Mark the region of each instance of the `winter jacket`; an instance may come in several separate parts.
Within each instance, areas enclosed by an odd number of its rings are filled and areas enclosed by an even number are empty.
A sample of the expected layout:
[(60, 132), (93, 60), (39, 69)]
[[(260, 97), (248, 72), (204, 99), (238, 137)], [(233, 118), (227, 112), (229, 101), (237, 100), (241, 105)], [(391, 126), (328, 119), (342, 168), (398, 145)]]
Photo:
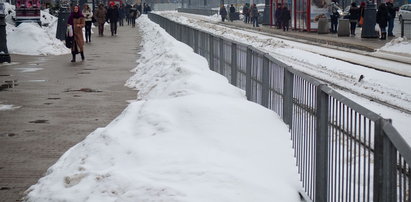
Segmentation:
[(91, 10), (83, 10), (82, 12), (85, 17), (85, 21), (87, 22), (88, 21), (92, 21), (93, 13), (92, 14)]
[(383, 28), (387, 26), (387, 22), (389, 17), (389, 11), (387, 7), (383, 2), (378, 8), (378, 10), (376, 14), (376, 21), (379, 25), (379, 26)]
[(396, 14), (396, 11), (393, 4), (391, 2), (387, 2), (386, 5), (388, 12), (388, 18), (391, 19), (395, 18)]
[(350, 22), (357, 22), (360, 18), (360, 9), (357, 7), (351, 7), (349, 11), (350, 15), (349, 18)]
[(120, 19), (124, 19), (125, 17), (125, 12), (126, 14), (125, 9), (124, 7), (120, 7), (119, 10), (119, 17)]
[(225, 7), (224, 6), (220, 8), (220, 15), (224, 17), (227, 16), (227, 11)]
[(257, 7), (253, 6), (251, 7), (250, 16), (253, 17), (258, 17), (258, 11)]
[(281, 14), (280, 18), (282, 23), (285, 24), (287, 23), (288, 25), (288, 23), (291, 18), (290, 10), (284, 8), (284, 10), (283, 8)]
[(244, 6), (243, 9), (243, 15), (248, 16), (249, 16), (249, 8), (246, 6)]
[(98, 23), (100, 24), (104, 24), (106, 20), (107, 11), (106, 10), (104, 7), (99, 7), (96, 12), (95, 17)]
[(112, 23), (116, 23), (118, 21), (119, 17), (119, 11), (117, 7), (111, 7), (113, 8), (109, 8), (107, 12), (107, 17), (111, 24)]
[(230, 9), (230, 13), (235, 13), (236, 11), (235, 7), (233, 6), (231, 6)]

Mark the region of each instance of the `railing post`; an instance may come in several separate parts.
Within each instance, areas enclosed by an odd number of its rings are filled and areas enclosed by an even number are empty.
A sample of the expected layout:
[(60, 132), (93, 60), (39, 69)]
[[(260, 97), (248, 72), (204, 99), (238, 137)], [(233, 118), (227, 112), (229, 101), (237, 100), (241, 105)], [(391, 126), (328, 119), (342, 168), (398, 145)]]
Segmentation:
[(198, 51), (199, 47), (199, 35), (198, 37), (199, 33), (198, 30), (193, 29), (194, 40), (194, 44), (193, 48), (195, 53), (199, 54), (199, 49)]
[(224, 67), (225, 61), (224, 44), (224, 39), (220, 38), (219, 38), (219, 53), (220, 51), (219, 60), (219, 68), (220, 72), (219, 72), (221, 75), (225, 76)]
[(231, 45), (231, 77), (231, 84), (235, 86), (237, 86), (237, 69), (238, 71), (237, 62), (237, 44), (233, 43)]
[(328, 111), (329, 103), (328, 94), (324, 92), (321, 88), (322, 84), (317, 86), (316, 97), (316, 109), (317, 107), (316, 116), (317, 122), (315, 144), (316, 144), (315, 157), (316, 155), (315, 162), (315, 202), (327, 202), (328, 180), (328, 143), (329, 145), (328, 136), (328, 121), (329, 123)]
[(386, 135), (384, 134), (383, 127), (386, 121), (382, 119), (380, 119), (375, 122), (374, 157), (374, 202), (387, 201), (397, 201), (396, 185), (397, 182), (396, 165), (397, 167), (396, 150), (394, 146)]
[(248, 100), (251, 100), (251, 77), (252, 59), (252, 51), (249, 46), (248, 48), (247, 46), (246, 66), (246, 96)]
[(404, 19), (401, 19), (401, 36), (403, 39), (404, 35)]
[(214, 37), (211, 35), (209, 35), (209, 58), (210, 70), (214, 71)]
[(290, 130), (292, 127), (293, 99), (293, 86), (294, 74), (291, 72), (286, 68), (284, 68), (284, 76), (283, 95), (283, 117), (284, 123), (288, 124)]
[(269, 98), (269, 60), (267, 57), (268, 54), (264, 54), (263, 59), (263, 63), (262, 80), (262, 104), (263, 106), (268, 108)]

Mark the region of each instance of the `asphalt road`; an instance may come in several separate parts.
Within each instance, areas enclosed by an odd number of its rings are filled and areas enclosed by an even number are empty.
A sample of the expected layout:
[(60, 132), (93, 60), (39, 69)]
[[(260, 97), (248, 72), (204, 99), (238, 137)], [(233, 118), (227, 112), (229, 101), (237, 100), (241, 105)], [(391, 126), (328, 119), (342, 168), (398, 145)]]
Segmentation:
[[(119, 27), (118, 36), (109, 36), (109, 28), (106, 26), (105, 37), (97, 37), (95, 33), (92, 37), (92, 43), (85, 45), (86, 60), (83, 62), (71, 63), (71, 55), (53, 56), (31, 56), (11, 55), (13, 63), (0, 65), (0, 85), (11, 82), (10, 88), (0, 89), (0, 103), (5, 104), (12, 104), (20, 108), (0, 112), (0, 202), (20, 201), (25, 191), (41, 177), (51, 165), (55, 163), (61, 155), (71, 147), (81, 141), (96, 128), (105, 126), (123, 111), (127, 104), (127, 100), (135, 100), (138, 92), (124, 86), (125, 81), (133, 74), (129, 71), (136, 66), (140, 39), (137, 28), (126, 27)], [(76, 60), (81, 60), (79, 54)]]

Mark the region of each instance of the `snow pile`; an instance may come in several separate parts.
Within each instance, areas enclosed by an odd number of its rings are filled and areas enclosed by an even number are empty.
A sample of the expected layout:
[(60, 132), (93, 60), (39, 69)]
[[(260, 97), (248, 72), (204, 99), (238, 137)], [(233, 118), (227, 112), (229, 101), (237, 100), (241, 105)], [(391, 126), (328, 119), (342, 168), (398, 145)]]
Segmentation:
[(8, 3), (4, 3), (5, 9), (5, 13), (6, 15), (5, 20), (6, 18), (6, 23), (12, 24), (14, 23), (13, 19), (15, 18), (16, 14), (15, 10), (15, 6)]
[(12, 24), (7, 23), (6, 29), (7, 35), (7, 45), (9, 53), (19, 54), (26, 55), (59, 55), (66, 54), (70, 53), (70, 49), (66, 48), (63, 42), (57, 39), (56, 38), (57, 24), (58, 18), (53, 16), (48, 13), (48, 9), (44, 11), (41, 11), (41, 20), (43, 25), (48, 25), (41, 27), (35, 23), (21, 23), (17, 28)]
[[(9, 52), (10, 53), (28, 55), (57, 55), (66, 54), (70, 53), (70, 49), (66, 48), (63, 42), (55, 38), (55, 34), (56, 30), (50, 29), (52, 27), (41, 27), (35, 23), (22, 23), (17, 27), (11, 27), (7, 29), (7, 44)], [(6, 26), (11, 26), (10, 24)], [(56, 28), (56, 26), (53, 27)]]
[(135, 70), (135, 75), (127, 81), (127, 85), (139, 89), (138, 100), (130, 104), (125, 111), (107, 126), (96, 130), (83, 141), (66, 152), (38, 183), (30, 188), (27, 197), (28, 202), (37, 201), (165, 201), (227, 202), (274, 201), (300, 201), (297, 191), (300, 186), (291, 147), (290, 136), (287, 127), (274, 112), (246, 100), (243, 91), (229, 84), (225, 78), (209, 70), (206, 60), (202, 57), (193, 53), (192, 49), (174, 39), (157, 25), (149, 21), (145, 15), (137, 20), (143, 36), (141, 59)]
[(380, 51), (391, 52), (407, 54), (411, 55), (411, 42), (407, 40), (404, 38), (399, 37), (399, 38), (394, 39), (381, 48)]

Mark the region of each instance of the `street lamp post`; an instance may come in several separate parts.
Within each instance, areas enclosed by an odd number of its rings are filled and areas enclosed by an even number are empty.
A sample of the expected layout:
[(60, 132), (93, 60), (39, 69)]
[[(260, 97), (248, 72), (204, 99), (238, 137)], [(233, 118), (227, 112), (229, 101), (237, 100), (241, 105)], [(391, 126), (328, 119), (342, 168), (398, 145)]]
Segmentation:
[(6, 62), (10, 63), (11, 61), (10, 54), (9, 56), (7, 45), (7, 35), (6, 31), (5, 12), (5, 6), (3, 2), (0, 2), (0, 63)]

